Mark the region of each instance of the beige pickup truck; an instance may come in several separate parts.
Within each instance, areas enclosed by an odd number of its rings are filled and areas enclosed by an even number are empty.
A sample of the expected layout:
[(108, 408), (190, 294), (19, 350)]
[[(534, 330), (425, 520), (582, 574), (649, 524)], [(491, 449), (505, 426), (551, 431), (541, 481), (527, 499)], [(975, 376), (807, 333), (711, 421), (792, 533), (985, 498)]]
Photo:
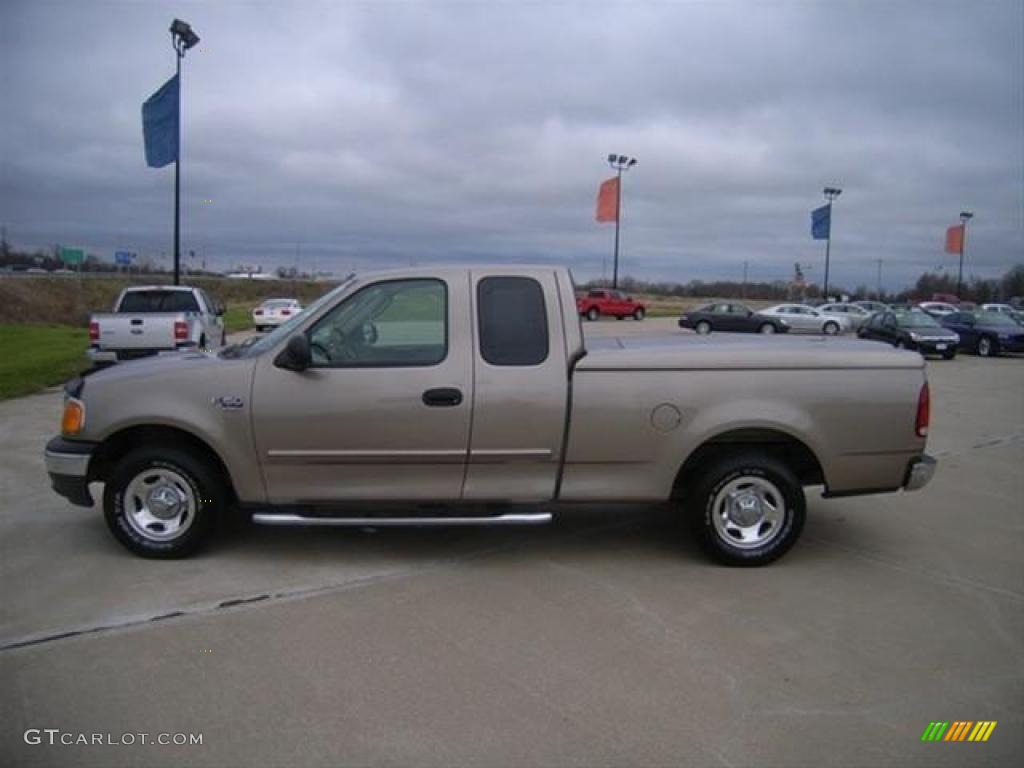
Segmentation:
[(686, 334), (585, 344), (569, 271), (549, 266), (421, 268), (353, 276), (269, 335), (213, 353), (196, 351), (132, 362), (79, 378), (67, 384), (61, 435), (47, 444), (45, 458), (54, 489), (77, 505), (92, 506), (89, 483), (102, 481), (105, 519), (116, 538), (136, 554), (154, 557), (186, 556), (207, 538), (217, 517), (238, 508), (262, 525), (338, 526), (531, 524), (548, 522), (563, 504), (673, 504), (690, 519), (701, 542), (717, 558), (729, 564), (759, 565), (777, 558), (798, 540), (805, 518), (804, 486), (823, 486), (825, 497), (919, 489), (930, 479), (936, 462), (924, 454), (930, 400), (921, 355), (851, 340), (769, 337), (709, 338)]

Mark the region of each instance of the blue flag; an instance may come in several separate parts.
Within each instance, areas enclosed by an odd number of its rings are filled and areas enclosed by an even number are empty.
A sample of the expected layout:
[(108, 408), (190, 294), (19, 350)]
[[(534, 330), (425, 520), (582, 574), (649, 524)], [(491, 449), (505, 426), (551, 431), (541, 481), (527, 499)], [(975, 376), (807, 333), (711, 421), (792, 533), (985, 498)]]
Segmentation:
[(169, 80), (142, 105), (142, 114), (146, 162), (149, 167), (163, 167), (178, 159), (179, 115), (179, 81), (176, 75)]
[(831, 205), (826, 205), (811, 211), (811, 217), (812, 223), (811, 230), (813, 239), (828, 239), (830, 236), (830, 221)]

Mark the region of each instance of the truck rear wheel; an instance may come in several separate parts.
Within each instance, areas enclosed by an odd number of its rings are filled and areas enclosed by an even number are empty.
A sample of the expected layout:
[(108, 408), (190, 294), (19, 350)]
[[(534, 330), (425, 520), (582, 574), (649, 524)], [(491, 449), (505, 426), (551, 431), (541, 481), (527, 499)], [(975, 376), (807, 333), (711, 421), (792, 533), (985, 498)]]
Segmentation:
[(223, 482), (215, 470), (186, 450), (175, 446), (159, 447), (137, 448), (120, 460), (106, 483), (104, 491), (104, 514), (108, 527), (121, 544), (137, 555), (150, 558), (178, 558), (188, 556), (209, 536), (216, 511), (224, 508), (227, 497)]
[(802, 531), (805, 518), (805, 499), (802, 486), (794, 474), (785, 464), (761, 453), (746, 453), (720, 459), (701, 472), (698, 479), (686, 496), (686, 510), (695, 534), (704, 549), (720, 562), (737, 566), (757, 566), (769, 563), (780, 557), (794, 545)]
[(637, 321), (642, 321), (645, 316), (645, 311), (642, 307), (635, 309), (633, 314), (633, 318)]

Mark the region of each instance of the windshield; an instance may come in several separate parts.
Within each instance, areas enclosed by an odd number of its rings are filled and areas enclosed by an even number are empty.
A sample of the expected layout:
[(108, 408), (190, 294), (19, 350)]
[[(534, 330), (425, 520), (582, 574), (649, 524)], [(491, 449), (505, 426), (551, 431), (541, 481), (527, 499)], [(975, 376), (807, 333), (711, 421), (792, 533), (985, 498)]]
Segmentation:
[(355, 279), (354, 274), (344, 279), (337, 287), (318, 299), (270, 333), (262, 337), (252, 337), (239, 344), (232, 345), (222, 350), (220, 356), (227, 358), (247, 358), (256, 356), (277, 345), (278, 342), (291, 335), (294, 329), (303, 323), (309, 314), (317, 311), (323, 306), (335, 300)]
[(906, 328), (937, 328), (941, 327), (931, 316), (923, 312), (907, 312), (896, 314), (896, 319), (898, 326)]

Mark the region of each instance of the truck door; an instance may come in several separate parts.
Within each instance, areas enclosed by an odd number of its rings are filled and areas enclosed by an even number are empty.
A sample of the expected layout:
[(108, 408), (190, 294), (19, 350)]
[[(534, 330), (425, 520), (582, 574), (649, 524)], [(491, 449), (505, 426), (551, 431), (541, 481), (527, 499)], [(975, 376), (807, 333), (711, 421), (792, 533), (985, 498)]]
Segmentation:
[(461, 494), (468, 446), (472, 394), (471, 323), (466, 272), (460, 270), (455, 277), (416, 277), (375, 281), (359, 287), (316, 320), (306, 331), (313, 353), (313, 366), (299, 373), (275, 367), (272, 353), (262, 356), (253, 381), (252, 412), (256, 445), (271, 503), (365, 500), (458, 500)]
[(469, 278), (475, 330), (473, 338), (474, 398), (469, 457), (462, 498), (469, 500), (543, 501), (553, 498), (561, 454), (568, 402), (568, 381), (566, 344), (563, 323), (563, 309), (554, 270), (517, 270), (514, 275), (495, 270), (473, 270)]

